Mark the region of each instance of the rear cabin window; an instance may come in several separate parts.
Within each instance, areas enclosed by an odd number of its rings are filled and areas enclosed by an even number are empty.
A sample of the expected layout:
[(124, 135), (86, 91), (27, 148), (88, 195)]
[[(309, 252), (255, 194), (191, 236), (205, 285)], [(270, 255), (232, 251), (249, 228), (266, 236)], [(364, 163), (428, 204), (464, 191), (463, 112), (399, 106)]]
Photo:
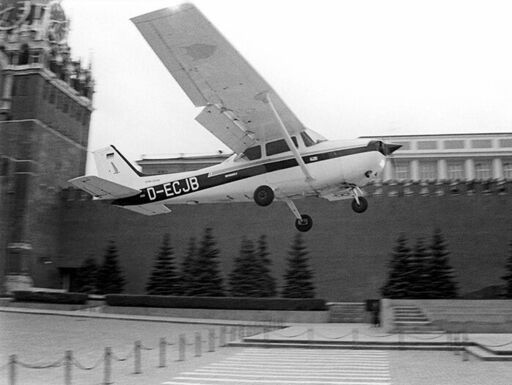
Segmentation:
[[(274, 141), (266, 144), (266, 156), (270, 156), (285, 152), (290, 151), (289, 147), (284, 139)], [(298, 143), (296, 138), (295, 136), (291, 138), (293, 142), (296, 148), (297, 146), (298, 148)]]
[(262, 154), (261, 153), (261, 146), (253, 146), (255, 147), (251, 147), (245, 150), (243, 154), (247, 159), (252, 160), (260, 159)]

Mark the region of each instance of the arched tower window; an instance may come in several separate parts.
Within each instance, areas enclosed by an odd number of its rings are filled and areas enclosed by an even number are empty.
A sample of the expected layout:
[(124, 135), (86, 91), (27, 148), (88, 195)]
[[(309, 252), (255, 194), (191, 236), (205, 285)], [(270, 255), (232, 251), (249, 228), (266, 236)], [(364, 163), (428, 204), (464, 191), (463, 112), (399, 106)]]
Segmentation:
[(20, 52), (18, 62), (19, 65), (24, 65), (29, 63), (29, 48), (27, 44), (22, 44)]

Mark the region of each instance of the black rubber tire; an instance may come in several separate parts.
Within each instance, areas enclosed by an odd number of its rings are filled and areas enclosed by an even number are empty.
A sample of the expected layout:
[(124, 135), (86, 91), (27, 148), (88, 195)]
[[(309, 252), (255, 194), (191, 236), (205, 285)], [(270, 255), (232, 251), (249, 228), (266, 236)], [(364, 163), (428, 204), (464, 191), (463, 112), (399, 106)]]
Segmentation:
[(271, 204), (273, 202), (274, 198), (274, 192), (269, 186), (263, 185), (257, 188), (254, 193), (254, 201), (260, 206), (267, 206)]
[(352, 202), (352, 209), (357, 213), (362, 213), (366, 211), (368, 207), (368, 201), (363, 197), (359, 197), (359, 205), (355, 199)]
[(295, 224), (296, 228), (301, 232), (306, 232), (310, 230), (312, 228), (313, 224), (312, 218), (308, 215), (304, 214), (305, 215), (301, 215), (302, 219), (303, 220), (296, 219)]

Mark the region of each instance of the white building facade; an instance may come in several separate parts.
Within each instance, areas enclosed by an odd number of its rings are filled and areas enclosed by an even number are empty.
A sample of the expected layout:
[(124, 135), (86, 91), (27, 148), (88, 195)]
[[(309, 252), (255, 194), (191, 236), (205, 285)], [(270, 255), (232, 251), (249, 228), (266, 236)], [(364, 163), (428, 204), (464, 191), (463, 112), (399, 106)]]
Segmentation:
[[(503, 181), (512, 180), (512, 133), (505, 133), (448, 134), (384, 136), (378, 137), (360, 137), (364, 139), (376, 139), (403, 145), (392, 156), (392, 160), (387, 162), (383, 177), (383, 182), (394, 181), (400, 182), (459, 181), (487, 181), (492, 180)], [(150, 174), (157, 174), (189, 171), (219, 163), (226, 159), (230, 154), (217, 153), (209, 155), (187, 155), (183, 154), (161, 158), (148, 156), (137, 162), (144, 172)]]
[(388, 161), (384, 172), (383, 181), (432, 181), (436, 180), (465, 181), (512, 180), (512, 133), (479, 133), (475, 134), (412, 135), (394, 136), (385, 136), (374, 138), (402, 145), (400, 149), (393, 154), (393, 161)]

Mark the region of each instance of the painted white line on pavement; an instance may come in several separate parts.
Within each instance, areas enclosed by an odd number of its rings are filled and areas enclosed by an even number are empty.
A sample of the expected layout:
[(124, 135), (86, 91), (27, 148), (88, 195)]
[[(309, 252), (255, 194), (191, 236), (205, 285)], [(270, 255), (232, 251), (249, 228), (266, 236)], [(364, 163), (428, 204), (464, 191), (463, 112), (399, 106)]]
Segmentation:
[[(193, 371), (195, 372), (184, 372), (179, 375), (207, 376), (222, 376), (227, 375), (233, 377), (253, 377), (261, 379), (268, 378), (281, 378), (304, 379), (314, 379), (318, 380), (322, 379), (351, 380), (356, 381), (360, 380), (373, 381), (390, 381), (389, 374), (384, 376), (375, 376), (362, 373), (354, 375), (322, 375), (316, 374), (314, 375), (310, 373), (309, 375), (295, 374), (285, 375), (287, 374), (267, 374), (257, 373), (255, 374), (239, 373), (205, 372)], [(357, 378), (362, 376), (365, 378)]]
[[(313, 373), (322, 374), (345, 374), (349, 373), (356, 374), (387, 375), (389, 374), (389, 369), (375, 370), (370, 371), (366, 368), (362, 369), (335, 369), (315, 369)], [(312, 372), (313, 370), (308, 368), (298, 369), (286, 369), (281, 368), (277, 369), (271, 369), (273, 370), (266, 369), (264, 373), (287, 374), (307, 374)], [(205, 372), (210, 372), (212, 373), (222, 371), (228, 373), (232, 372), (236, 373), (240, 372), (240, 368), (238, 367), (210, 368), (206, 367), (204, 368), (196, 369), (196, 371)], [(244, 368), (243, 371), (245, 373), (261, 373), (261, 369), (257, 368)]]
[[(274, 384), (278, 383), (293, 384), (321, 384), (344, 385), (390, 385), (390, 382), (371, 382), (349, 381), (306, 381), (298, 380), (300, 381), (288, 380), (250, 380), (240, 379), (222, 378), (216, 379), (210, 378), (205, 381), (218, 382), (225, 382), (248, 383), (267, 383)], [(174, 379), (179, 380), (197, 380), (197, 378), (191, 377), (181, 376)], [(171, 382), (167, 382), (164, 384), (172, 384)]]
[[(275, 363), (266, 362), (260, 363), (256, 362), (250, 363), (242, 363), (234, 361), (223, 361), (216, 363), (212, 363), (208, 366), (231, 366), (236, 365), (239, 367), (257, 367), (270, 368), (274, 367), (283, 368), (295, 368), (299, 366), (307, 365), (307, 367), (312, 369), (333, 368), (333, 364), (320, 364), (316, 363), (312, 364), (308, 363), (304, 363), (300, 365), (296, 363), (285, 364), (285, 363)], [(376, 364), (354, 363), (338, 363), (334, 366), (337, 368), (364, 368), (368, 369), (377, 368), (387, 368), (390, 366), (387, 364)]]
[[(346, 349), (339, 347), (340, 348), (325, 350), (321, 350), (321, 354), (335, 354), (339, 355), (348, 354), (373, 355), (388, 355), (387, 351), (383, 350), (370, 350), (372, 349), (364, 350), (358, 350)], [(288, 351), (293, 350), (293, 352), (289, 352), (295, 354), (300, 353), (309, 354), (315, 351), (316, 349), (287, 348), (283, 349), (279, 348), (270, 348), (265, 350), (267, 350), (269, 354)], [(243, 352), (252, 353), (262, 353), (262, 348), (246, 348)]]
[(341, 358), (326, 358), (316, 357), (308, 359), (309, 358), (303, 358), (285, 357), (279, 358), (275, 357), (260, 357), (256, 358), (254, 357), (237, 356), (230, 358), (230, 360), (243, 361), (257, 361), (284, 362), (306, 362), (304, 363), (313, 362), (327, 362), (331, 363), (344, 362), (363, 362), (381, 364), (389, 361), (385, 359), (379, 360), (371, 359), (367, 359)]

